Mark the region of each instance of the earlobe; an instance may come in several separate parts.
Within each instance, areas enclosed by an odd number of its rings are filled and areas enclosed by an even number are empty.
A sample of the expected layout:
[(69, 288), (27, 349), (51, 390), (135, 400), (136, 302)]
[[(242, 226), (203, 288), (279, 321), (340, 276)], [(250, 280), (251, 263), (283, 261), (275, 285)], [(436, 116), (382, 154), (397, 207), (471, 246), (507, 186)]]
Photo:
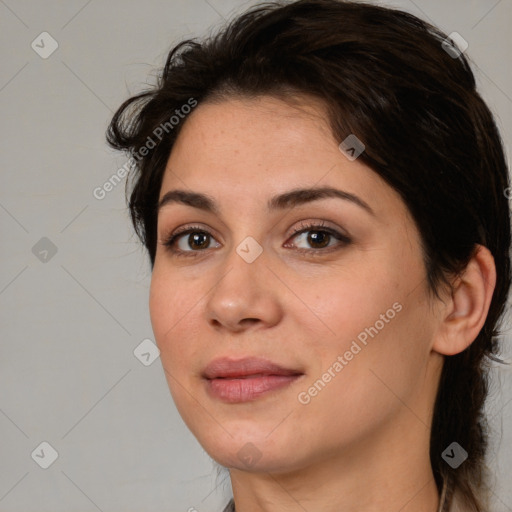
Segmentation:
[(476, 339), (485, 322), (490, 305), (496, 282), (496, 270), (493, 256), (487, 248), (478, 244), (474, 254), (461, 276), (457, 279), (443, 313), (438, 330), (437, 330), (432, 348), (437, 352), (444, 355), (452, 355), (462, 352)]

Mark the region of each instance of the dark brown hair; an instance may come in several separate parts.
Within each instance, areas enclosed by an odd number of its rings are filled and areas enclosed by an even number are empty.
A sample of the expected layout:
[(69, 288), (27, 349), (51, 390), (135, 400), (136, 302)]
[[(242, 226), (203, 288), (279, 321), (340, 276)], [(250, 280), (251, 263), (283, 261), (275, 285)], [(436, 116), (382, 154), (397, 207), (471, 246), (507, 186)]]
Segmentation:
[[(360, 2), (336, 0), (301, 0), (293, 2), (271, 2), (259, 5), (236, 18), (219, 33), (202, 41), (185, 40), (172, 49), (156, 86), (125, 101), (113, 117), (106, 137), (112, 147), (129, 152), (135, 164), (129, 203), (134, 228), (147, 249), (153, 267), (156, 249), (157, 205), (164, 169), (175, 141), (186, 119), (184, 106), (239, 97), (270, 95), (286, 101), (308, 94), (320, 99), (327, 108), (329, 126), (339, 142), (354, 133), (366, 146), (359, 158), (398, 192), (409, 209), (421, 235), (429, 289), (437, 295), (440, 286), (465, 269), (478, 243), (487, 247), (495, 258), (497, 281), (487, 319), (476, 340), (463, 352), (445, 359), (433, 416), (430, 449), (431, 464), (439, 490), (444, 480), (465, 499), (468, 510), (484, 511), (480, 497), (486, 485), (484, 460), (488, 434), (482, 407), (488, 392), (488, 359), (498, 354), (498, 323), (503, 312), (510, 284), (510, 217), (507, 196), (509, 177), (502, 144), (493, 116), (477, 91), (468, 60), (439, 29), (406, 12)], [(441, 454), (455, 440), (470, 454), (467, 460), (455, 470), (442, 459)]]

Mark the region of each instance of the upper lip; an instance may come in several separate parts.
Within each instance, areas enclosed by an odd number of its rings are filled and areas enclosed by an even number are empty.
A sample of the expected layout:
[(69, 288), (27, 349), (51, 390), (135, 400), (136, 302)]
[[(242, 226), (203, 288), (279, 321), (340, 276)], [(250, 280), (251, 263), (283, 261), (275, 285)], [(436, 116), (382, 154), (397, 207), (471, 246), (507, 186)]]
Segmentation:
[(240, 359), (234, 359), (226, 357), (222, 357), (212, 361), (207, 365), (203, 371), (202, 376), (207, 379), (224, 378), (232, 378), (261, 375), (300, 375), (304, 373), (296, 369), (292, 369), (281, 366), (267, 359), (254, 357), (247, 357)]

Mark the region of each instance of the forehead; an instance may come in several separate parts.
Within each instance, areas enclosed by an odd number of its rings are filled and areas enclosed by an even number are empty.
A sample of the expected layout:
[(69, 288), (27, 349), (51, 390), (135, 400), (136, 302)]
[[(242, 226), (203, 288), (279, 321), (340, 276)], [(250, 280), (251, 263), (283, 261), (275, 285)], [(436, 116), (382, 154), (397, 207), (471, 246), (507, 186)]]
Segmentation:
[(252, 99), (240, 98), (199, 105), (186, 120), (168, 160), (160, 194), (160, 198), (170, 189), (190, 189), (227, 200), (245, 196), (248, 206), (251, 201), (267, 202), (268, 198), (292, 189), (323, 186), (336, 187), (372, 200), (376, 210), (388, 208), (390, 202), (402, 202), (397, 193), (375, 172), (359, 160), (350, 161), (339, 149), (339, 143), (331, 132), (323, 106), (319, 101), (311, 100), (301, 104), (291, 105), (273, 97), (265, 96)]
[(191, 156), (195, 159), (215, 160), (219, 155), (225, 160), (232, 156), (238, 156), (240, 151), (251, 152), (251, 156), (259, 163), (278, 157), (283, 159), (294, 160), (300, 144), (302, 154), (310, 151), (313, 146), (325, 147), (336, 143), (328, 126), (326, 114), (319, 102), (305, 97), (303, 102), (292, 105), (272, 96), (261, 96), (254, 98), (234, 98), (213, 103), (202, 103), (188, 116), (172, 152), (179, 152), (181, 156)]

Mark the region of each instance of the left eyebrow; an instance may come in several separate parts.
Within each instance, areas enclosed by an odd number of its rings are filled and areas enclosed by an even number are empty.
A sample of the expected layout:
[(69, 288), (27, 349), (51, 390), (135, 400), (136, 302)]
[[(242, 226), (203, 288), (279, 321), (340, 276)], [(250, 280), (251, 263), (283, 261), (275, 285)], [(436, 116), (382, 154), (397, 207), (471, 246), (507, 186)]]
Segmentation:
[(326, 198), (337, 198), (351, 202), (362, 208), (374, 217), (376, 213), (366, 202), (356, 195), (342, 190), (330, 187), (315, 187), (317, 188), (295, 189), (272, 198), (268, 203), (268, 209), (271, 210), (290, 208), (303, 204)]
[[(366, 202), (356, 195), (342, 190), (330, 187), (313, 187), (315, 188), (296, 189), (283, 193), (272, 198), (268, 201), (267, 206), (269, 211), (281, 210), (287, 208), (292, 208), (304, 204), (326, 198), (338, 198), (347, 201), (352, 202), (366, 211), (371, 215), (375, 217), (375, 212)], [(159, 202), (157, 207), (158, 211), (166, 205), (173, 203), (178, 203), (186, 205), (219, 215), (220, 208), (214, 199), (206, 194), (181, 190), (171, 190), (166, 193)]]

